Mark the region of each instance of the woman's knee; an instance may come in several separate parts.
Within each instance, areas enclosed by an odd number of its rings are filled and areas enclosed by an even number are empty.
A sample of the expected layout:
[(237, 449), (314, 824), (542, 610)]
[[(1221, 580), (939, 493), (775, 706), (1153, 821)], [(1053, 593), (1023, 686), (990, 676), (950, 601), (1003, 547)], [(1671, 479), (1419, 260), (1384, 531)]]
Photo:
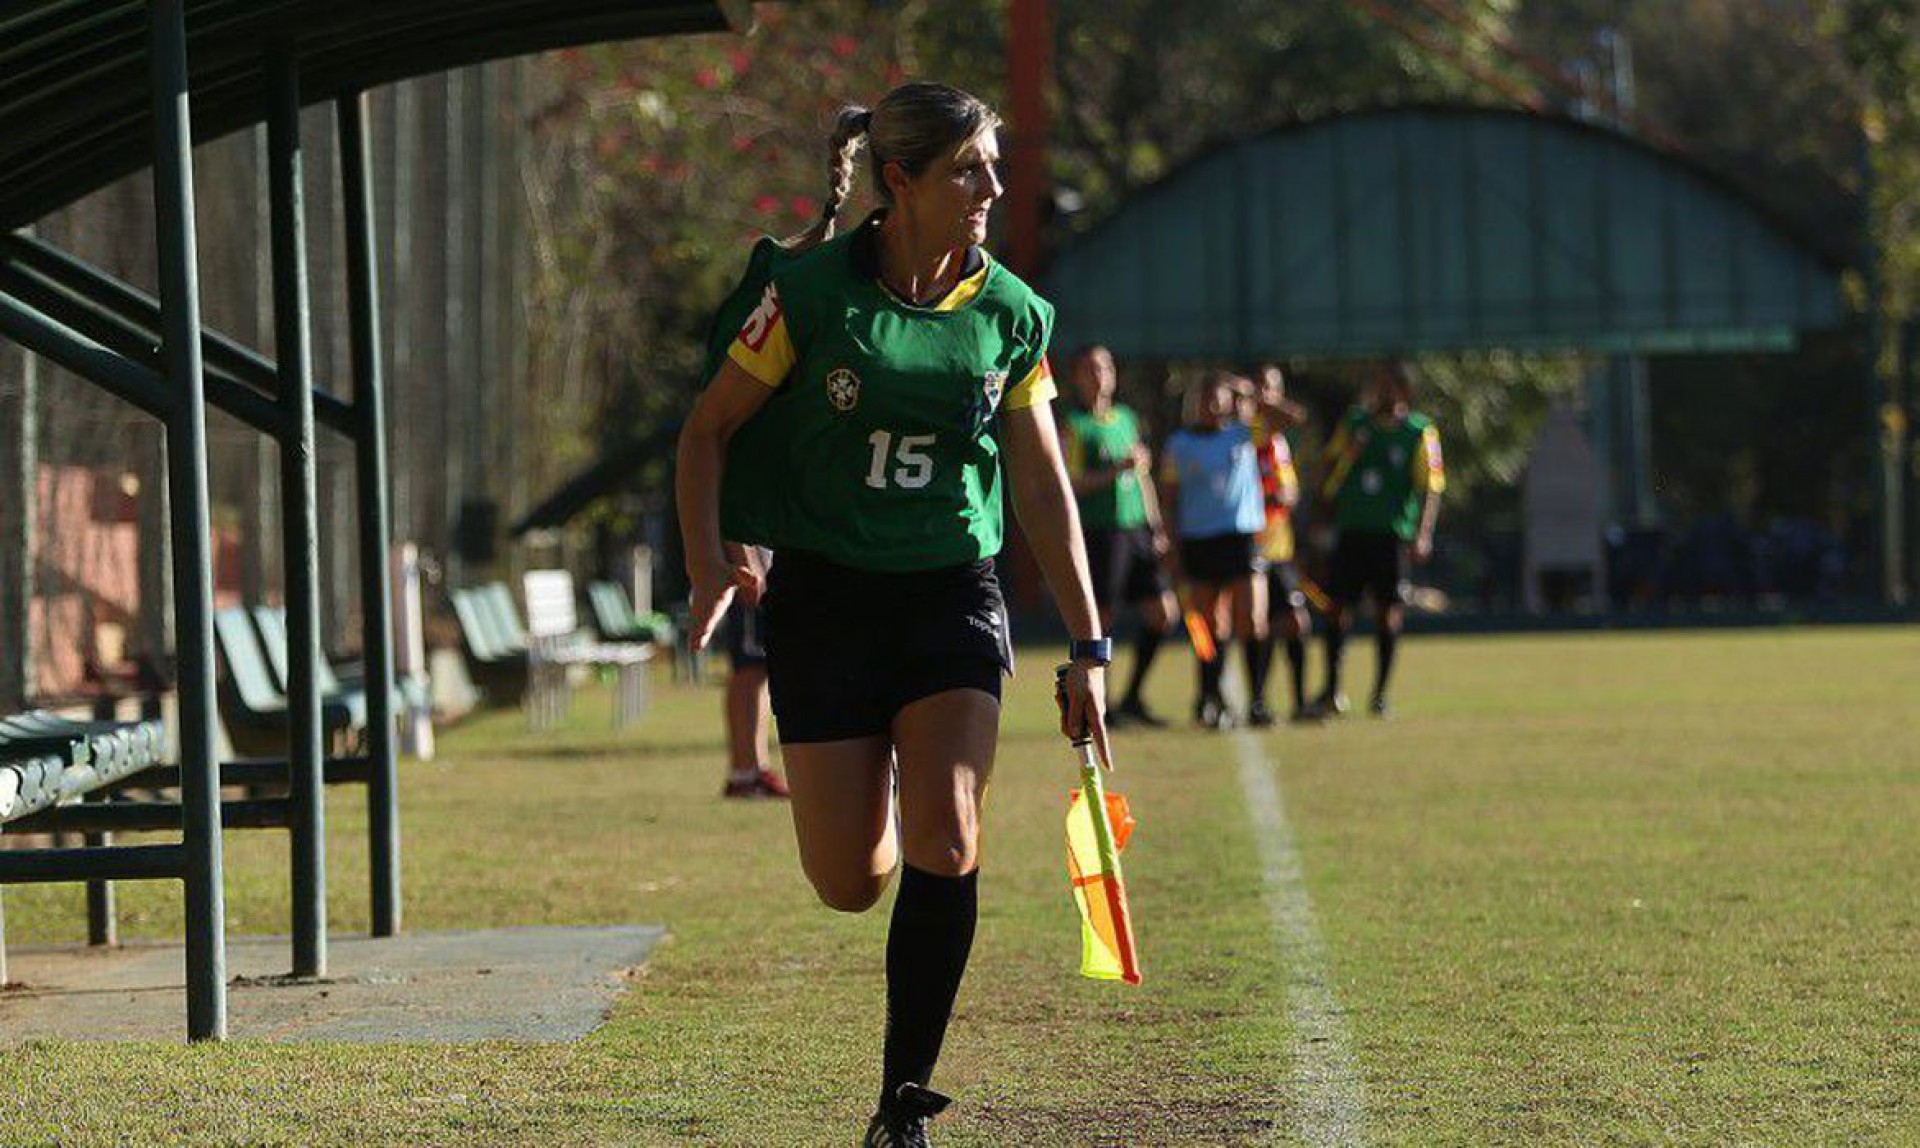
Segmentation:
[(821, 902), (835, 911), (847, 913), (860, 913), (870, 908), (878, 901), (888, 882), (888, 873), (824, 872), (808, 867), (807, 876)]

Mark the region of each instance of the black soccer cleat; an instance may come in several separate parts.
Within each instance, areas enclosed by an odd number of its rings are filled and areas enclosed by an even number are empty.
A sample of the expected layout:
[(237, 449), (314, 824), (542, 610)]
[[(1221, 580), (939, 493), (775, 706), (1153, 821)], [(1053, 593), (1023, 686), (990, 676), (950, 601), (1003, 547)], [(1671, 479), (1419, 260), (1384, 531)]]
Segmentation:
[(861, 1143), (861, 1148), (932, 1148), (927, 1130), (928, 1122), (952, 1103), (950, 1098), (910, 1081), (900, 1085), (892, 1099), (883, 1102), (871, 1119)]
[(1234, 729), (1234, 716), (1223, 700), (1215, 698), (1204, 698), (1195, 706), (1194, 717), (1195, 723), (1202, 728), (1225, 732)]
[(1342, 716), (1349, 712), (1350, 704), (1348, 697), (1343, 693), (1335, 691), (1326, 691), (1321, 694), (1313, 704), (1314, 710), (1323, 720)]
[(1250, 705), (1247, 714), (1247, 725), (1254, 728), (1266, 728), (1275, 725), (1275, 716), (1263, 702), (1257, 701)]
[[(1137, 724), (1151, 728), (1164, 728), (1166, 721), (1148, 710), (1140, 698), (1134, 697), (1126, 699), (1108, 715), (1110, 724)], [(1115, 717), (1119, 719), (1118, 723), (1114, 722)]]
[(1377, 718), (1390, 718), (1392, 714), (1392, 707), (1385, 694), (1375, 694), (1371, 699), (1369, 706), (1370, 713)]

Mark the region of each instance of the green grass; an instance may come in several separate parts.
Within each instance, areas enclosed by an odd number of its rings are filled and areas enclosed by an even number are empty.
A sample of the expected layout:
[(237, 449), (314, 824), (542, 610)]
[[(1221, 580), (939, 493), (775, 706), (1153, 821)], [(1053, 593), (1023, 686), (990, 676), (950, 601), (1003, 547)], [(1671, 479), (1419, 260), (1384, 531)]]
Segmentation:
[[(1403, 648), (1398, 720), (1274, 732), (1262, 739), (1274, 761), (1361, 1071), (1368, 1142), (1399, 1144), (1920, 1144), (1920, 745), (1914, 738), (1920, 647), (1910, 629), (1412, 641)], [(799, 873), (783, 809), (721, 804), (717, 690), (663, 689), (644, 728), (615, 735), (590, 697), (565, 733), (535, 737), (516, 715), (492, 715), (445, 734), (441, 761), (402, 766), (408, 929), (658, 921), (674, 932), (599, 1034), (574, 1046), (27, 1045), (0, 1057), (0, 1144), (827, 1145), (853, 1143), (875, 1087), (885, 912), (846, 918), (816, 906)], [(1045, 651), (1032, 652), (1012, 695), (990, 808), (979, 941), (938, 1082), (962, 1102), (937, 1128), (942, 1146), (1237, 1145), (1299, 1142), (1284, 959), (1275, 943), (1231, 742), (1184, 731), (1123, 737), (1119, 778), (1142, 822), (1128, 860), (1148, 979), (1139, 989), (1081, 981), (1062, 865), (1060, 815), (1073, 764), (1051, 728)], [(228, 835), (230, 925), (235, 932), (285, 932), (284, 837)], [(333, 801), (330, 881), (336, 931), (365, 930), (362, 815), (350, 790)], [(15, 944), (75, 939), (84, 925), (77, 888), (8, 890), (8, 931)], [(178, 898), (167, 886), (123, 886), (123, 932), (132, 937), (178, 934)], [(1155, 685), (1159, 709), (1184, 713), (1189, 670), (1170, 656)], [(1351, 672), (1370, 673), (1363, 644)]]

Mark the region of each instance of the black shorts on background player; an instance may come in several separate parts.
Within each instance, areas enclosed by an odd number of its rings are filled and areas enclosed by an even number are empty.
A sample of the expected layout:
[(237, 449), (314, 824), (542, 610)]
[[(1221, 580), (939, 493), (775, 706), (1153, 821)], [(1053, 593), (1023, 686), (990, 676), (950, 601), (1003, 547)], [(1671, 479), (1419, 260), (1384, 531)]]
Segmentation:
[(1285, 561), (1269, 561), (1267, 570), (1269, 593), (1268, 601), (1271, 609), (1292, 609), (1303, 608), (1308, 604), (1296, 564), (1290, 559)]
[(776, 552), (764, 601), (770, 698), (782, 744), (834, 741), (888, 734), (894, 716), (908, 704), (952, 689), (973, 688), (1000, 698), (1002, 675), (1013, 670), (1004, 602), (992, 559), (913, 573), (881, 573), (848, 568), (806, 551)]
[(765, 668), (767, 660), (765, 645), (765, 619), (763, 607), (749, 606), (737, 600), (728, 612), (725, 624), (727, 649), (733, 670)]
[(1085, 540), (1096, 605), (1114, 611), (1124, 605), (1156, 598), (1171, 587), (1153, 547), (1152, 532), (1144, 529), (1122, 530), (1095, 530), (1086, 531)]
[(1407, 603), (1411, 590), (1411, 556), (1409, 544), (1390, 532), (1343, 530), (1339, 536), (1330, 562), (1328, 594), (1337, 603), (1348, 605), (1358, 602), (1363, 593), (1371, 595), (1377, 605), (1383, 606)]
[(1182, 539), (1179, 544), (1183, 575), (1190, 580), (1219, 585), (1241, 579), (1261, 569), (1262, 564), (1258, 556), (1255, 534), (1230, 533), (1199, 538)]

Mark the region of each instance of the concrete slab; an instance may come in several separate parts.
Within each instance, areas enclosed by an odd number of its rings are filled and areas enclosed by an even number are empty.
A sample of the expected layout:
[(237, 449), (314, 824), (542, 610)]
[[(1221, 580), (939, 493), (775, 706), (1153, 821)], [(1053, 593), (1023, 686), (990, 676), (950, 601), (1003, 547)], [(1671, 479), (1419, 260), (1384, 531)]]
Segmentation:
[[(491, 1040), (566, 1042), (583, 1038), (603, 1022), (616, 996), (666, 932), (657, 926), (525, 928), (408, 935), (395, 938), (333, 937), (329, 946), (329, 977), (299, 982), (288, 977), (290, 942), (285, 938), (229, 938), (229, 1034), (237, 1039), (295, 1042), (353, 1042), (461, 1043)], [(8, 955), (15, 986), (0, 992), (0, 1046), (35, 1039), (177, 1041), (185, 1037), (184, 960), (181, 946), (154, 944), (103, 950), (74, 946), (16, 949)]]

